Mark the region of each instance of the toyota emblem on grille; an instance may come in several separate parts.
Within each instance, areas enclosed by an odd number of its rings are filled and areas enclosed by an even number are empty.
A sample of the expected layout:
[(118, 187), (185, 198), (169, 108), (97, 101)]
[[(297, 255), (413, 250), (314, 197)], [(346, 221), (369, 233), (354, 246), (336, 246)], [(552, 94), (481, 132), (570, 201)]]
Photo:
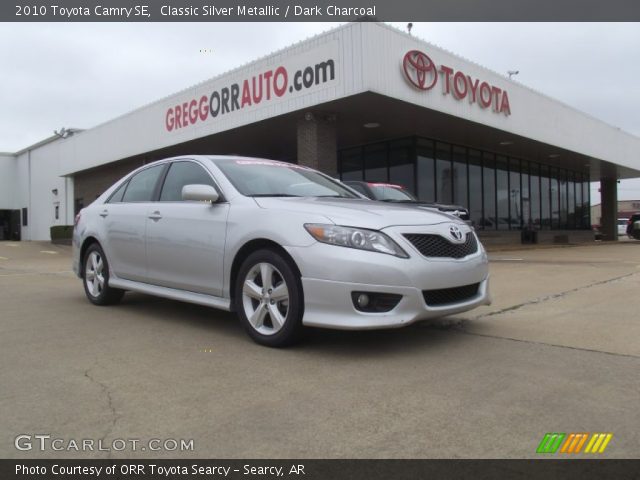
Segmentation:
[(461, 241), (463, 237), (463, 235), (461, 231), (456, 225), (452, 225), (449, 230), (450, 231), (450, 235), (457, 241)]

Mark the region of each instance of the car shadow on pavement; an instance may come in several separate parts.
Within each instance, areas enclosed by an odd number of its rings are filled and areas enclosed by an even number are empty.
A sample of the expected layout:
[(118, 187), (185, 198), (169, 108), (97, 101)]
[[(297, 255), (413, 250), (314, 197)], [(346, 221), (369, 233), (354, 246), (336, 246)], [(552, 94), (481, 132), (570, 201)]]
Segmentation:
[[(454, 329), (458, 322), (450, 317), (446, 321), (432, 320), (416, 323), (399, 329), (367, 330), (356, 331), (307, 328), (301, 342), (286, 349), (300, 354), (304, 352), (328, 354), (340, 357), (356, 357), (402, 355), (433, 348), (445, 348), (453, 342), (464, 341), (465, 336), (453, 334), (445, 330)], [(213, 308), (130, 292), (115, 309), (132, 316), (139, 322), (163, 322), (173, 324), (179, 324), (180, 328), (195, 330), (199, 336), (210, 337), (222, 337), (226, 340), (240, 342), (243, 349), (248, 345), (257, 348), (265, 348), (254, 344), (244, 331), (235, 313), (218, 310)]]

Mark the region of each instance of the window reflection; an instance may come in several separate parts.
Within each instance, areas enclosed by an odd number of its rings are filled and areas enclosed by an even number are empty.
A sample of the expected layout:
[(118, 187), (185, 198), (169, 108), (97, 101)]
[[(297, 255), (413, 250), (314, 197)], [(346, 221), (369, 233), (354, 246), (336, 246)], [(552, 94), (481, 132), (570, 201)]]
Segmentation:
[(471, 218), (473, 223), (477, 228), (481, 228), (482, 224), (483, 201), (482, 192), (482, 164), (481, 151), (470, 149), (468, 157), (469, 187), (469, 209)]
[(484, 210), (483, 213), (483, 217), (481, 221), (481, 226), (486, 229), (497, 229), (496, 204), (495, 164), (494, 154), (483, 152), (483, 192), (484, 190), (483, 203)]
[(520, 159), (419, 137), (412, 137), (346, 149), (339, 151), (339, 177), (344, 180), (364, 180), (374, 182), (389, 182), (405, 186), (422, 201), (458, 204), (469, 209), (472, 222), (477, 229), (500, 230), (528, 228), (539, 229), (590, 228), (589, 195), (589, 180), (584, 174)]
[(419, 200), (429, 202), (435, 202), (435, 172), (434, 149), (434, 145), (432, 141), (423, 140), (419, 140), (417, 147), (417, 166), (418, 186), (417, 188)]
[(438, 142), (436, 145), (436, 191), (437, 201), (441, 203), (449, 204), (453, 202), (452, 187), (452, 173), (451, 150), (451, 145)]
[(496, 186), (497, 208), (497, 228), (501, 230), (508, 230), (510, 225), (509, 212), (509, 207), (510, 199), (507, 158), (499, 155), (496, 158)]
[(466, 148), (455, 146), (453, 148), (453, 198), (453, 203), (468, 208), (469, 206), (467, 195), (467, 167)]
[(366, 181), (377, 182), (388, 182), (387, 156), (387, 144), (376, 144), (364, 147), (364, 178)]

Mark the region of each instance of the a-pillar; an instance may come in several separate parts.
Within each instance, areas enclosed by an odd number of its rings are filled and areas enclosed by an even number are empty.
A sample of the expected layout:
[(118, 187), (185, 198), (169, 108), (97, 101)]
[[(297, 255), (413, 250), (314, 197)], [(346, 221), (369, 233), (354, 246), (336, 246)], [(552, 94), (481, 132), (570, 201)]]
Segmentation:
[(337, 153), (336, 124), (334, 115), (319, 115), (308, 112), (298, 121), (297, 128), (297, 156), (298, 164), (319, 170), (326, 174), (333, 176), (337, 176)]
[(617, 180), (614, 178), (601, 178), (600, 182), (601, 206), (601, 217), (600, 226), (603, 240), (615, 240), (618, 238), (617, 227), (617, 207)]

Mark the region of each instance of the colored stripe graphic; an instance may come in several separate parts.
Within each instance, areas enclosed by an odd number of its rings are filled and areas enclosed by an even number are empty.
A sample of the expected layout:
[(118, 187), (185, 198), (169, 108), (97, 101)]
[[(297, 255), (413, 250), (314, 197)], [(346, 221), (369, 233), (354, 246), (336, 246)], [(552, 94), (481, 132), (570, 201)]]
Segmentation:
[[(535, 453), (550, 454), (560, 453), (565, 454), (575, 454), (582, 453), (601, 454), (605, 451), (613, 436), (613, 433), (594, 433), (592, 434), (584, 432), (578, 433), (565, 433), (551, 432), (545, 434)], [(586, 443), (586, 449), (582, 450)]]
[(607, 447), (613, 436), (613, 433), (594, 433), (586, 447), (585, 453), (603, 453)]
[(552, 454), (556, 452), (566, 435), (565, 433), (557, 433), (546, 433), (535, 452), (540, 453)]
[(572, 433), (569, 434), (560, 451), (560, 453), (576, 454), (580, 452), (584, 443), (587, 439), (589, 435), (588, 433)]
[(588, 433), (584, 433), (580, 435), (582, 435), (582, 439), (581, 439), (576, 447), (575, 451), (571, 453), (580, 453), (580, 452), (582, 448), (589, 436), (589, 434)]

